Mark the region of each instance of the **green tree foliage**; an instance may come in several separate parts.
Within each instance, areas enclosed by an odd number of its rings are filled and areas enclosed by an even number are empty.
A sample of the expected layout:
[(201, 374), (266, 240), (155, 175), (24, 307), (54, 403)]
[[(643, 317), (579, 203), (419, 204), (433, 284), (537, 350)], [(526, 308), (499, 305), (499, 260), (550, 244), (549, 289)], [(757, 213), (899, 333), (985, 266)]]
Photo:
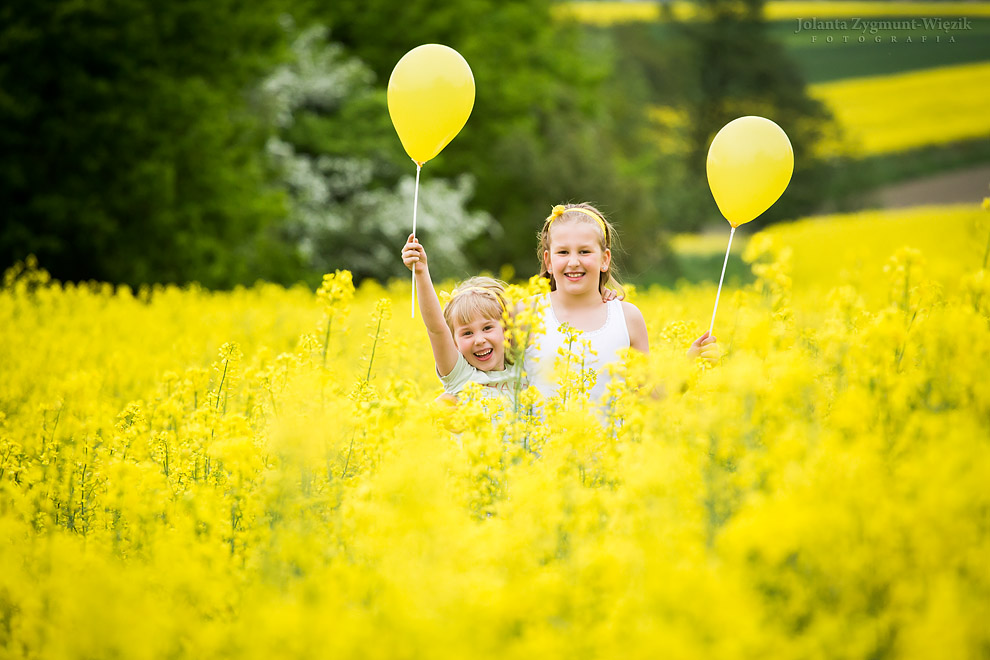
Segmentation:
[[(392, 148), (395, 137), (389, 123), (384, 89), (372, 87), (374, 75), (361, 61), (347, 55), (339, 44), (328, 42), (325, 28), (315, 24), (297, 33), (291, 44), (292, 58), (261, 81), (256, 100), (278, 127), (278, 133), (269, 140), (266, 150), (290, 201), (290, 214), (280, 233), (296, 248), (311, 273), (318, 274), (345, 267), (358, 278), (372, 277), (380, 280), (409, 274), (397, 255), (411, 229), (415, 181), (409, 173), (408, 161)], [(417, 233), (427, 246), (436, 273), (460, 278), (474, 269), (465, 257), (464, 246), (471, 238), (491, 229), (492, 217), (483, 211), (468, 212), (464, 207), (474, 192), (473, 179), (465, 174), (452, 181), (430, 177), (421, 183)], [(287, 30), (296, 32), (292, 20), (285, 20)]]
[(687, 107), (693, 120), (690, 132), (689, 170), (695, 181), (706, 181), (705, 168), (708, 148), (716, 132), (731, 120), (743, 115), (760, 115), (772, 119), (786, 131), (794, 149), (795, 172), (787, 191), (765, 216), (764, 221), (790, 219), (813, 210), (820, 204), (829, 176), (829, 165), (815, 157), (815, 147), (837, 129), (831, 123), (831, 115), (822, 103), (807, 95), (803, 78), (795, 62), (787, 56), (781, 44), (770, 38), (762, 13), (765, 0), (705, 0), (701, 3), (708, 20), (679, 26), (694, 47), (695, 81), (687, 97)]
[[(771, 213), (785, 218), (816, 203), (827, 171), (809, 155), (826, 123), (822, 108), (809, 101), (794, 70), (762, 30), (758, 0), (707, 0), (711, 20), (635, 34), (592, 30), (552, 18), (550, 0), (458, 0), (444, 4), (425, 0), (260, 0), (247, 6), (230, 0), (107, 0), (101, 3), (8, 1), (0, 9), (0, 259), (10, 264), (32, 252), (58, 279), (96, 279), (131, 283), (198, 280), (209, 286), (227, 286), (260, 278), (289, 282), (340, 266), (378, 279), (401, 274), (395, 250), (410, 225), (413, 167), (389, 122), (384, 93), (393, 66), (404, 53), (421, 43), (444, 43), (463, 53), (474, 71), (478, 94), (472, 116), (458, 137), (423, 169), (419, 226), (442, 262), (462, 272), (511, 264), (521, 276), (536, 271), (535, 235), (553, 203), (592, 200), (614, 220), (630, 252), (619, 260), (636, 280), (664, 259), (664, 230), (694, 228), (718, 216), (704, 177), (704, 152), (717, 129), (740, 114), (761, 114), (779, 122), (794, 142), (798, 166), (792, 186)], [(648, 119), (650, 104), (677, 106), (688, 118), (681, 152), (663, 150), (671, 130)], [(313, 26), (329, 25), (305, 51), (289, 51), (290, 35), (304, 35)], [(300, 29), (282, 29), (289, 15)]]
[(0, 10), (0, 207), (5, 217), (0, 234), (0, 261), (10, 263), (33, 252), (56, 277), (133, 283), (198, 279), (209, 285), (223, 286), (296, 268), (291, 255), (266, 238), (269, 225), (285, 213), (280, 196), (267, 188), (262, 146), (267, 133), (247, 106), (243, 91), (272, 66), (285, 41), (275, 19), (281, 9), (277, 0), (262, 0), (245, 5), (234, 0), (154, 2), (128, 0), (82, 3), (71, 0), (9, 0)]
[[(554, 22), (548, 0), (482, 0), (442, 3), (414, 0), (398, 3), (388, 0), (337, 0), (332, 3), (314, 3), (306, 16), (328, 22), (332, 36), (371, 67), (383, 89), (398, 58), (413, 47), (425, 43), (442, 43), (457, 49), (471, 65), (478, 91), (472, 116), (457, 138), (422, 170), (424, 179), (471, 174), (478, 183), (472, 206), (490, 213), (498, 222), (500, 232), (487, 232), (472, 243), (470, 258), (479, 266), (494, 269), (509, 263), (522, 275), (536, 271), (535, 236), (553, 203), (588, 200), (599, 203), (613, 218), (630, 243), (638, 243), (634, 258), (655, 250), (654, 204), (650, 191), (650, 145), (634, 137), (645, 129), (643, 97), (634, 98), (635, 88), (614, 77), (610, 56), (599, 52), (594, 41), (580, 27)], [(392, 150), (403, 158), (400, 142), (392, 131)]]
[(807, 95), (801, 72), (779, 43), (771, 38), (762, 15), (764, 0), (705, 0), (698, 5), (701, 12), (699, 20), (620, 26), (612, 32), (623, 57), (623, 67), (639, 69), (647, 80), (653, 103), (675, 109), (684, 119), (683, 123), (663, 127), (673, 142), (678, 143), (682, 166), (670, 169), (659, 198), (666, 225), (681, 230), (697, 230), (721, 217), (707, 186), (706, 164), (708, 147), (718, 130), (731, 120), (744, 115), (759, 115), (773, 120), (785, 130), (795, 151), (795, 173), (785, 194), (761, 219), (762, 223), (793, 218), (816, 210), (823, 202), (840, 164), (817, 155), (817, 145), (837, 139), (838, 129), (824, 105)]

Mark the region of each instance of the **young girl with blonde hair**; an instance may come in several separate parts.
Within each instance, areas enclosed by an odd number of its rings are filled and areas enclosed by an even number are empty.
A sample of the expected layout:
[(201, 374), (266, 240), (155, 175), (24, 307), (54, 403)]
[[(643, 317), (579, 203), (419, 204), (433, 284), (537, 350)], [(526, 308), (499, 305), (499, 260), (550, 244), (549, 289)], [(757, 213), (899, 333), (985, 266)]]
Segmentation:
[(522, 378), (519, 365), (511, 365), (511, 359), (506, 353), (504, 328), (502, 324), (503, 314), (506, 307), (504, 283), (489, 277), (474, 277), (461, 282), (454, 290), (446, 307), (442, 308), (429, 272), (426, 251), (414, 236), (410, 235), (402, 250), (403, 263), (414, 272), (420, 311), (427, 330), (436, 366), (436, 372), (444, 387), (443, 400), (452, 401), (470, 381), (482, 385), (482, 396), (486, 399), (500, 399), (507, 405), (512, 406)]

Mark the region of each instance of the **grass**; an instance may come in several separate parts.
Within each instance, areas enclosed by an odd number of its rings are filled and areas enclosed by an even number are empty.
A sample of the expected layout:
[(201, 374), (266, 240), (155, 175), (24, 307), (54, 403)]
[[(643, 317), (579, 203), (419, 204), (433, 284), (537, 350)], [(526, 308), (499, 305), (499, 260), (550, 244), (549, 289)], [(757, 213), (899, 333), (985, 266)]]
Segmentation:
[(857, 179), (874, 187), (897, 183), (940, 173), (952, 171), (990, 162), (990, 140), (982, 139), (938, 145), (930, 145), (894, 154), (876, 154), (859, 161), (854, 165), (857, 169)]

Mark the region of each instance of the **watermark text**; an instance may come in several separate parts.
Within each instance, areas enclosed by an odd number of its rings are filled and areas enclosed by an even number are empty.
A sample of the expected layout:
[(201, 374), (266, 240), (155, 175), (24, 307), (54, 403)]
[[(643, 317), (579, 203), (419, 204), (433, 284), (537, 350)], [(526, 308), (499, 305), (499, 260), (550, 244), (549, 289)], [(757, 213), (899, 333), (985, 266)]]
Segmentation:
[(970, 17), (922, 17), (898, 19), (870, 19), (859, 17), (824, 19), (813, 17), (796, 19), (794, 34), (805, 33), (813, 43), (956, 43), (956, 33), (974, 30)]

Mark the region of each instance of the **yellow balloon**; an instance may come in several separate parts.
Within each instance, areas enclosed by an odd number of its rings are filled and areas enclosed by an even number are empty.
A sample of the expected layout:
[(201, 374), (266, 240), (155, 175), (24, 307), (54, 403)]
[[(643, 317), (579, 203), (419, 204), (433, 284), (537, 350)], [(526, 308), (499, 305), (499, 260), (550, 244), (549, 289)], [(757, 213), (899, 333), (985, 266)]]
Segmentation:
[(707, 175), (711, 191), (721, 212), (733, 227), (751, 221), (772, 206), (785, 190), (792, 176), (794, 164), (793, 149), (785, 132), (771, 120), (756, 116), (744, 116), (729, 122), (717, 133), (709, 149), (707, 161)]
[(466, 60), (454, 49), (438, 44), (425, 44), (412, 49), (401, 58), (392, 71), (387, 90), (387, 105), (392, 122), (407, 154), (420, 165), (436, 156), (459, 132), (465, 124), (473, 108), (475, 96), (475, 86), (472, 72)]

